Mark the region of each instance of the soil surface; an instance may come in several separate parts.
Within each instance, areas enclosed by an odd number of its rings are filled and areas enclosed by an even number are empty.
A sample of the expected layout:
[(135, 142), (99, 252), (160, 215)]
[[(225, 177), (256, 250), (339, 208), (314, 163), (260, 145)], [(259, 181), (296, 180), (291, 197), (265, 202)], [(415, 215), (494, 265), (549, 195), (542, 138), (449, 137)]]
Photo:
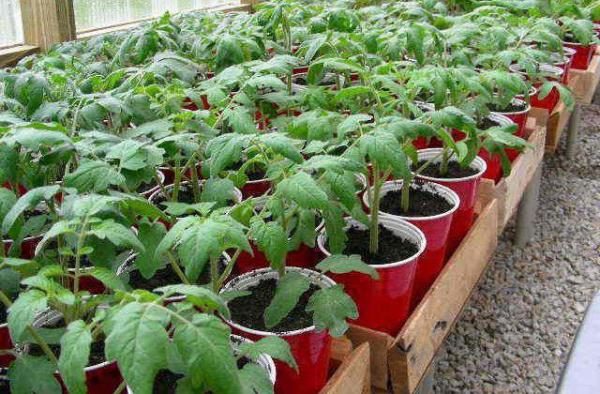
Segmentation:
[[(455, 161), (448, 161), (448, 169), (446, 174), (440, 174), (440, 163), (432, 163), (427, 166), (421, 173), (421, 175), (431, 177), (443, 179), (452, 179), (469, 177), (478, 173), (479, 171), (471, 167), (461, 167), (459, 163)], [(419, 161), (416, 167), (413, 167), (413, 169), (419, 168), (423, 166), (427, 161)]]
[(311, 284), (310, 288), (300, 297), (299, 301), (295, 307), (279, 324), (272, 328), (267, 329), (264, 324), (264, 312), (274, 297), (277, 284), (275, 279), (261, 280), (257, 285), (248, 288), (252, 295), (244, 297), (239, 297), (233, 300), (228, 303), (233, 321), (245, 327), (263, 331), (278, 332), (286, 332), (310, 327), (313, 323), (312, 314), (306, 311), (306, 307), (310, 298), (314, 292), (318, 291), (319, 287)]
[[(178, 198), (177, 201), (181, 203), (193, 204), (196, 203), (194, 196), (193, 189), (191, 185), (180, 185), (179, 188)], [(167, 198), (161, 193), (156, 196), (154, 203), (158, 206), (161, 206), (162, 203), (167, 201)], [(169, 195), (173, 194), (172, 193), (172, 189), (168, 191)], [(201, 191), (201, 186), (200, 189)]]
[(404, 211), (401, 206), (401, 190), (393, 190), (386, 193), (381, 199), (380, 206), (380, 210), (389, 214), (402, 216), (415, 217), (425, 217), (438, 215), (450, 211), (454, 206), (440, 195), (430, 192), (419, 186), (411, 186), (409, 197), (409, 211)]
[(509, 113), (514, 112), (519, 112), (523, 111), (527, 109), (527, 105), (526, 103), (522, 103), (519, 105), (517, 105), (512, 102), (509, 105), (503, 108), (493, 104), (488, 104), (488, 108), (493, 112)]
[(138, 194), (139, 193), (143, 193), (148, 191), (156, 187), (157, 185), (158, 184), (154, 181), (149, 181), (151, 182), (145, 182), (140, 185), (137, 189)]
[(177, 387), (177, 381), (181, 378), (185, 376), (183, 375), (174, 373), (169, 370), (163, 369), (157, 373), (154, 381), (153, 394), (175, 394)]
[(477, 127), (481, 130), (486, 130), (493, 127), (497, 127), (501, 125), (496, 121), (487, 117), (484, 118), (477, 123)]
[(390, 230), (379, 224), (379, 244), (378, 253), (373, 254), (369, 251), (370, 235), (368, 230), (359, 228), (355, 226), (350, 227), (346, 232), (348, 240), (343, 254), (350, 255), (356, 254), (360, 255), (363, 261), (372, 265), (380, 265), (393, 263), (401, 261), (413, 256), (419, 251), (418, 246), (409, 240), (404, 239), (397, 236)]

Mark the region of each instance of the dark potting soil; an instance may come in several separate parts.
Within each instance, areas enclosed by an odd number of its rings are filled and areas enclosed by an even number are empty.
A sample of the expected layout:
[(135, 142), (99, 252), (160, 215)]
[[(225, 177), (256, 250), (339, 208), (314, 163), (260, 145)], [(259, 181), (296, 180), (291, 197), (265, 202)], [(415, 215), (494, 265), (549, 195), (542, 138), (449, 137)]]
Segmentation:
[(0, 378), (0, 393), (6, 394), (10, 394), (11, 393), (10, 386), (10, 382), (7, 377), (6, 375), (1, 375)]
[(264, 322), (264, 313), (266, 309), (271, 302), (275, 294), (277, 283), (276, 279), (262, 280), (257, 284), (246, 289), (252, 293), (248, 296), (236, 298), (228, 303), (233, 321), (243, 326), (257, 330), (275, 332), (286, 332), (310, 327), (313, 323), (312, 314), (306, 311), (306, 307), (312, 294), (319, 290), (319, 287), (311, 284), (310, 288), (300, 297), (299, 301), (292, 311), (277, 325), (272, 328), (266, 328)]
[(496, 121), (487, 117), (485, 117), (485, 118), (479, 121), (477, 125), (477, 127), (481, 130), (486, 130), (493, 127), (498, 127), (500, 124)]
[(379, 224), (379, 244), (378, 253), (372, 254), (369, 249), (370, 237), (369, 231), (355, 226), (350, 227), (346, 232), (348, 240), (343, 254), (349, 255), (358, 254), (364, 262), (373, 265), (380, 265), (394, 263), (408, 258), (415, 255), (419, 250), (417, 245), (409, 240), (400, 237), (396, 235), (390, 230)]
[(409, 197), (409, 210), (405, 212), (401, 206), (401, 190), (395, 190), (387, 192), (381, 199), (380, 206), (380, 210), (393, 215), (406, 216), (416, 216), (425, 217), (438, 215), (447, 212), (453, 208), (452, 204), (440, 195), (430, 192), (418, 186), (411, 186)]
[(523, 111), (527, 108), (527, 104), (525, 103), (521, 103), (517, 105), (512, 102), (505, 107), (501, 107), (497, 105), (493, 104), (488, 104), (488, 108), (490, 111), (497, 112), (506, 113), (519, 112)]
[[(332, 75), (326, 75), (318, 82), (317, 86), (335, 86), (336, 84), (336, 77)], [(309, 85), (307, 75), (305, 74), (300, 74), (299, 75), (295, 75), (292, 79), (295, 84), (303, 86), (307, 86)]]
[[(465, 168), (461, 167), (459, 163), (455, 161), (448, 161), (448, 169), (446, 174), (440, 174), (441, 163), (432, 163), (427, 166), (423, 171), (422, 169), (421, 175), (431, 177), (443, 179), (448, 179), (463, 178), (471, 176), (477, 174), (479, 171), (471, 167), (467, 167)], [(420, 168), (427, 162), (423, 160), (418, 162), (416, 168)]]
[(145, 182), (140, 185), (137, 189), (137, 192), (140, 193), (144, 193), (156, 187), (157, 185), (158, 184), (154, 181), (149, 181), (151, 182)]
[(6, 323), (7, 319), (7, 312), (6, 308), (4, 304), (1, 304), (0, 307), (0, 324), (2, 324)]
[[(192, 204), (196, 203), (194, 195), (192, 185), (180, 185), (179, 188), (178, 198), (177, 201), (181, 203)], [(164, 202), (169, 200), (162, 193), (157, 196), (155, 201), (155, 205), (160, 206)], [(172, 188), (169, 192), (169, 194), (172, 194)]]
[[(147, 279), (143, 277), (139, 270), (135, 269), (129, 272), (129, 284), (135, 289), (141, 289), (151, 291), (157, 288), (164, 286), (176, 284), (180, 284), (181, 280), (178, 275), (174, 272), (170, 265), (164, 266), (164, 268), (157, 270), (151, 278)], [(198, 279), (197, 284), (206, 284), (210, 282), (210, 265), (207, 263), (204, 270)], [(219, 274), (223, 273), (226, 263), (225, 258), (221, 258), (219, 266)]]
[(175, 394), (177, 387), (177, 381), (185, 375), (183, 375), (172, 372), (169, 370), (161, 369), (157, 374), (154, 380), (153, 394)]

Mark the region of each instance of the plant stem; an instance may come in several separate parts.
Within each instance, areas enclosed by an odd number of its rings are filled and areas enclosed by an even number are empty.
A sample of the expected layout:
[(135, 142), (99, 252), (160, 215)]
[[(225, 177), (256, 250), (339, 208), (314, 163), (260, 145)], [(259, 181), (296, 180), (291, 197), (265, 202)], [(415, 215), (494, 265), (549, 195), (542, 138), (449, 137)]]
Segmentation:
[(77, 294), (79, 290), (79, 281), (81, 261), (81, 251), (84, 246), (86, 235), (86, 229), (88, 224), (89, 216), (86, 216), (82, 224), (81, 228), (81, 232), (79, 235), (77, 245), (75, 260), (75, 274), (73, 290), (74, 293)]
[(442, 152), (442, 158), (440, 164), (440, 175), (445, 176), (443, 175), (447, 175), (450, 156), (447, 149), (445, 147)]
[(189, 280), (183, 272), (177, 263), (175, 258), (174, 257), (171, 252), (168, 252), (167, 255), (169, 259), (169, 262), (173, 270), (184, 284), (189, 285), (191, 284)]
[(218, 273), (219, 258), (215, 259), (211, 259), (210, 262), (211, 275), (212, 289), (214, 293), (218, 293), (219, 289), (219, 271)]
[(403, 180), (402, 188), (401, 193), (401, 207), (403, 212), (408, 212), (409, 208), (410, 194), (410, 187), (412, 183), (412, 176), (411, 178)]
[(370, 229), (369, 228), (370, 236), (369, 250), (371, 254), (378, 254), (379, 238), (379, 223), (378, 216), (379, 218), (380, 196), (380, 191), (382, 184), (379, 177), (379, 171), (378, 167), (375, 162), (372, 166), (373, 178), (372, 197), (369, 201), (371, 206)]

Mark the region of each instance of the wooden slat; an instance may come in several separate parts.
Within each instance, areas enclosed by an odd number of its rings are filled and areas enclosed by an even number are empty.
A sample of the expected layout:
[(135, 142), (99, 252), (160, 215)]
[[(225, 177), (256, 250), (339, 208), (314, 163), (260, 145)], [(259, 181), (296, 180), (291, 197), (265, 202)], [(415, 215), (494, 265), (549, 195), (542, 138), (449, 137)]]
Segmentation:
[(346, 335), (351, 341), (357, 347), (365, 343), (369, 343), (370, 349), (370, 366), (371, 372), (370, 376), (372, 385), (383, 390), (387, 389), (389, 379), (388, 358), (388, 350), (393, 343), (394, 338), (388, 334), (355, 325), (351, 325)]
[(389, 367), (393, 393), (411, 393), (415, 390), (443, 342), (457, 319), (488, 264), (497, 244), (497, 201), (492, 201), (480, 214), (469, 232), (415, 311), (414, 311), (389, 350)]
[(325, 387), (321, 390), (320, 394), (366, 394), (370, 393), (369, 345), (365, 343), (360, 346), (344, 358), (343, 362), (330, 379)]
[(0, 67), (12, 66), (17, 63), (20, 59), (24, 57), (35, 53), (39, 51), (39, 47), (35, 46), (27, 45), (23, 45), (8, 49), (0, 50)]
[(23, 23), (24, 37), (25, 44), (39, 47), (43, 52), (56, 43), (73, 40), (76, 38), (76, 33), (75, 20), (72, 0), (21, 0), (21, 11)]
[(562, 134), (568, 123), (571, 113), (567, 108), (563, 102), (559, 102), (559, 103), (553, 112), (550, 116), (546, 125), (546, 152), (551, 153), (555, 152)]
[(571, 89), (577, 101), (584, 104), (590, 104), (592, 101), (597, 87), (600, 81), (600, 56), (594, 55), (587, 70), (583, 70), (571, 69), (569, 76), (569, 83), (568, 85)]

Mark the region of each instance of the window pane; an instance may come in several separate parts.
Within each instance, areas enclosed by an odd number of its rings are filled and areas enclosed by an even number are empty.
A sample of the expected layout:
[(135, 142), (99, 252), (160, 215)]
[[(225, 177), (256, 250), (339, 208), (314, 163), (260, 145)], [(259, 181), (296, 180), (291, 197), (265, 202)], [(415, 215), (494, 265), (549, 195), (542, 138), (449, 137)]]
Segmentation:
[(23, 43), (23, 35), (20, 5), (19, 0), (0, 0), (0, 47), (5, 47)]
[(76, 21), (77, 31), (83, 31), (116, 25), (151, 17), (157, 17), (168, 11), (173, 13), (183, 11), (218, 6), (225, 4), (237, 4), (240, 0), (74, 0), (75, 17)]

